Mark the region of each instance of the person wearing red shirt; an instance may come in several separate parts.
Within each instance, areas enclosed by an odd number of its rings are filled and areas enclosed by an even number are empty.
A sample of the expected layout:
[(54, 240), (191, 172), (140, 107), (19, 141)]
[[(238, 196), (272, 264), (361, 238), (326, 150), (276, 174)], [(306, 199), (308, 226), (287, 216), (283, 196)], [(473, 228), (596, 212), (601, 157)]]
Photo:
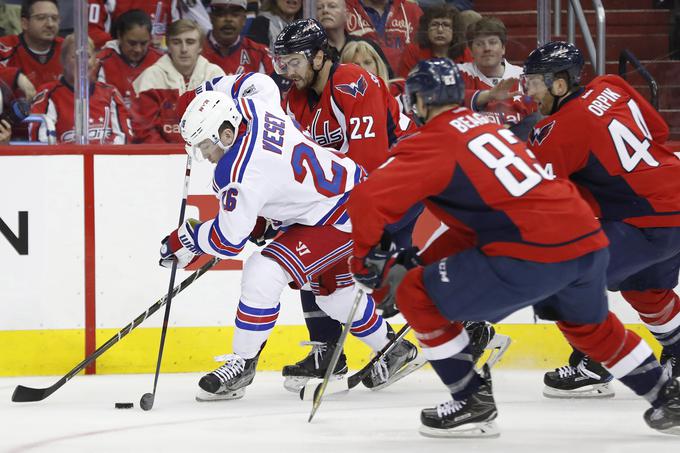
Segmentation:
[(122, 95), (126, 105), (130, 110), (135, 92), (132, 83), (144, 70), (156, 62), (163, 54), (151, 45), (151, 34), (152, 26), (150, 18), (146, 13), (140, 10), (130, 10), (119, 17), (116, 23), (115, 35), (117, 39), (108, 42), (97, 55), (98, 67), (98, 80), (115, 86)]
[(416, 3), (405, 0), (346, 0), (347, 16), (347, 31), (352, 35), (373, 40), (383, 49), (392, 68), (399, 68), (402, 52), (404, 47), (416, 41), (417, 25), (423, 12)]
[(247, 72), (259, 72), (267, 74), (274, 73), (268, 47), (241, 35), (246, 19), (246, 12), (247, 4), (246, 0), (212, 0), (209, 13), (213, 28), (208, 35), (207, 42), (203, 49), (203, 55), (208, 61), (221, 67), (226, 74), (239, 74)]
[(0, 64), (6, 67), (17, 67), (24, 73), (35, 87), (58, 79), (62, 72), (60, 57), (61, 48), (63, 39), (57, 36), (59, 28), (59, 12), (56, 0), (28, 0), (22, 3), (21, 16), (22, 34), (0, 37)]
[[(610, 291), (620, 291), (622, 296), (639, 314), (641, 320), (663, 347), (661, 361), (673, 376), (680, 376), (680, 297), (675, 293), (680, 269), (680, 163), (670, 148), (665, 145), (669, 132), (668, 126), (656, 110), (636, 91), (620, 77), (613, 75), (598, 76), (585, 86), (580, 86), (580, 77), (584, 63), (581, 51), (572, 44), (557, 41), (546, 44), (531, 53), (524, 64), (526, 90), (546, 117), (537, 123), (527, 143), (537, 159), (559, 179), (568, 179), (575, 183), (598, 217), (610, 241), (610, 260), (607, 272), (607, 286)], [(575, 349), (567, 366), (546, 374), (544, 395), (556, 397), (599, 397), (613, 395), (607, 384), (616, 374), (610, 368), (608, 373), (588, 351)]]
[[(372, 289), (386, 281), (392, 297), (413, 329), (423, 353), (449, 391), (453, 400), (421, 411), (421, 435), (436, 437), (492, 437), (500, 434), (494, 420), (497, 415), (488, 365), (479, 373), (475, 372), (467, 334), (459, 319), (487, 319), (497, 322), (521, 308), (532, 306), (537, 317), (554, 321), (570, 343), (598, 358), (626, 385), (652, 405), (643, 416), (651, 428), (671, 433), (680, 426), (680, 383), (664, 374), (650, 347), (609, 311), (604, 287), (608, 259), (607, 238), (586, 201), (581, 198), (575, 185), (565, 179), (551, 179), (513, 132), (462, 106), (464, 99), (464, 83), (456, 65), (446, 58), (421, 61), (407, 78), (405, 99), (423, 125), (417, 133), (399, 142), (391, 151), (392, 161), (374, 172), (351, 192), (348, 208), (353, 227), (354, 252), (350, 264), (356, 282)], [(450, 235), (471, 234), (474, 240), (469, 248), (421, 267), (413, 250), (405, 250), (392, 259), (379, 245), (385, 226), (400, 218), (414, 203), (424, 201), (432, 213), (450, 227), (449, 234), (437, 239), (446, 250)]]
[(448, 58), (457, 63), (469, 62), (473, 61), (471, 53), (464, 40), (458, 37), (463, 35), (458, 27), (462, 26), (460, 14), (456, 8), (448, 5), (441, 5), (428, 8), (420, 18), (416, 42), (413, 42), (405, 47), (397, 73), (398, 77), (406, 77), (411, 69), (420, 61), (436, 57)]
[(134, 103), (133, 127), (135, 132), (135, 141), (142, 143), (179, 143), (183, 141), (180, 134), (179, 127), (180, 114), (177, 110), (177, 103), (181, 95), (196, 88), (205, 81), (225, 74), (220, 67), (209, 62), (200, 54), (204, 38), (197, 24), (193, 21), (182, 19), (172, 23), (168, 29), (168, 54), (163, 56), (145, 70), (133, 83), (137, 97)]
[[(73, 143), (75, 139), (74, 130), (74, 88), (76, 66), (75, 59), (75, 35), (70, 35), (65, 38), (63, 50), (61, 57), (64, 70), (60, 80), (48, 83), (40, 87), (32, 105), (31, 113), (45, 115), (47, 120), (55, 128), (57, 143)], [(98, 81), (90, 84), (89, 95), (89, 111), (88, 142), (92, 144), (126, 144), (131, 142), (132, 135), (128, 112), (118, 91), (115, 87)], [(35, 122), (29, 125), (29, 132), (33, 140), (47, 142), (49, 130), (45, 123), (36, 128)], [(89, 38), (89, 55), (88, 66), (91, 78), (94, 73), (95, 61), (94, 43)]]

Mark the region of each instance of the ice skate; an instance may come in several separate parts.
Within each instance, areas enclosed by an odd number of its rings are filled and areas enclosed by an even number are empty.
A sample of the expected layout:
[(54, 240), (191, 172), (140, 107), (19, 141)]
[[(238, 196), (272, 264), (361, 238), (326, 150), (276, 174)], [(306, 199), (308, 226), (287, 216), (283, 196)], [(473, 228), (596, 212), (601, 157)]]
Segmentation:
[(450, 400), (433, 408), (426, 408), (421, 411), (421, 426), (418, 432), (427, 437), (462, 438), (496, 437), (500, 435), (497, 425), (494, 421), (497, 416), (497, 410), (493, 396), (491, 379), (488, 365), (484, 365), (482, 373), (483, 383), (476, 392), (461, 401)]
[(645, 421), (650, 427), (663, 433), (675, 435), (680, 435), (680, 383), (675, 379), (669, 379), (660, 391), (659, 397), (663, 404), (656, 408), (649, 408), (644, 414)]
[(614, 396), (614, 390), (611, 386), (612, 376), (601, 364), (594, 362), (587, 356), (577, 353), (572, 353), (569, 360), (569, 365), (563, 366), (545, 374), (543, 396), (550, 398), (608, 398)]
[(485, 363), (492, 367), (500, 360), (511, 344), (511, 338), (505, 335), (497, 334), (492, 324), (487, 322), (467, 321), (462, 323), (468, 334), (470, 343), (469, 344), (472, 351), (474, 364), (478, 362), (486, 350), (490, 350), (491, 352)]
[[(335, 349), (335, 345), (321, 342), (311, 341), (309, 342), (302, 342), (301, 345), (311, 345), (312, 349), (306, 357), (293, 365), (287, 365), (283, 367), (282, 373), (284, 377), (284, 387), (291, 392), (299, 393), (301, 389), (305, 386), (310, 379), (322, 379), (325, 375), (330, 360)], [(334, 372), (331, 379), (342, 379), (348, 371), (346, 363), (346, 357), (343, 351), (340, 356)]]
[[(391, 351), (376, 362), (368, 375), (361, 380), (364, 385), (372, 390), (378, 390), (388, 386), (396, 382), (421, 367), (426, 363), (426, 359), (422, 357), (415, 345), (406, 340), (401, 340)], [(395, 334), (392, 330), (391, 335)]]
[(680, 359), (677, 355), (672, 353), (668, 347), (664, 347), (661, 354), (660, 359), (660, 364), (664, 367), (666, 371), (672, 378), (676, 378), (680, 377)]
[(245, 359), (235, 354), (216, 357), (216, 361), (226, 361), (222, 366), (202, 377), (199, 382), (199, 392), (196, 396), (196, 400), (200, 402), (239, 399), (244, 396), (246, 387), (252, 383), (255, 375), (259, 354), (255, 357), (251, 359)]

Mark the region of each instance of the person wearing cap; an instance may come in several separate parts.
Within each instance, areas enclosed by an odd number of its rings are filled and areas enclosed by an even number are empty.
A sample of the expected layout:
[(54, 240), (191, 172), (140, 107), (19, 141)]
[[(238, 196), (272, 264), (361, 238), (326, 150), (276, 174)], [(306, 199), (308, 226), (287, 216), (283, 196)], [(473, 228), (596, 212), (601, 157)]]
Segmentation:
[(267, 47), (241, 35), (246, 19), (247, 0), (212, 0), (209, 13), (212, 26), (212, 30), (208, 35), (206, 44), (203, 50), (203, 55), (208, 61), (221, 67), (226, 74), (240, 74), (246, 72), (260, 72), (268, 74), (273, 73), (272, 63)]

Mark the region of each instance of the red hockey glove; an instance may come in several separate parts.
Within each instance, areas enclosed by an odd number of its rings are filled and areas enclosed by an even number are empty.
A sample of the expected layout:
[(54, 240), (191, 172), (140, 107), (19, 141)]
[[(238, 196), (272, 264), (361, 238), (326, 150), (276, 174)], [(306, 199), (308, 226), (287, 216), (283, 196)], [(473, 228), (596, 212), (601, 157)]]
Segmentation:
[(196, 244), (194, 233), (196, 226), (201, 223), (195, 219), (188, 219), (183, 223), (181, 227), (172, 232), (161, 241), (160, 258), (159, 264), (164, 267), (171, 268), (174, 261), (177, 261), (177, 266), (183, 269), (195, 261), (202, 253)]
[(257, 219), (256, 224), (249, 236), (249, 240), (258, 246), (264, 246), (267, 240), (274, 238), (278, 234), (279, 230), (280, 222), (269, 219), (259, 216)]

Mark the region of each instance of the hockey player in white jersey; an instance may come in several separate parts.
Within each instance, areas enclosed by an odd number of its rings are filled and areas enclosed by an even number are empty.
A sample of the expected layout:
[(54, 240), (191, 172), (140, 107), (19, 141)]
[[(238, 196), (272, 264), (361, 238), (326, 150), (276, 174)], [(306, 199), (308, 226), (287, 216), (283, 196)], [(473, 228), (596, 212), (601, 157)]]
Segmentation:
[[(247, 242), (259, 218), (276, 219), (285, 232), (260, 251), (251, 255), (244, 265), (240, 298), (236, 315), (233, 354), (226, 357), (226, 363), (200, 380), (198, 400), (235, 399), (244, 396), (246, 386), (252, 382), (259, 354), (277, 319), (281, 292), (289, 284), (297, 288), (310, 287), (317, 295), (321, 308), (335, 319), (346, 322), (354, 297), (354, 285), (346, 262), (352, 248), (350, 237), (351, 226), (344, 205), (352, 188), (366, 176), (363, 169), (352, 161), (317, 145), (306, 137), (276, 103), (247, 98), (234, 99), (222, 92), (207, 91), (197, 95), (188, 106), (180, 123), (180, 129), (188, 149), (216, 164), (213, 185), (221, 209), (214, 219), (202, 221), (190, 219), (164, 239), (161, 250), (161, 263), (169, 267), (175, 259), (184, 268), (198, 256), (205, 253), (224, 258), (236, 256)], [(376, 313), (373, 299), (366, 295), (361, 302), (350, 332), (374, 350), (380, 350), (388, 341), (386, 322)], [(375, 379), (386, 379), (410, 362), (421, 360), (414, 345), (403, 340), (388, 356), (386, 374)]]

